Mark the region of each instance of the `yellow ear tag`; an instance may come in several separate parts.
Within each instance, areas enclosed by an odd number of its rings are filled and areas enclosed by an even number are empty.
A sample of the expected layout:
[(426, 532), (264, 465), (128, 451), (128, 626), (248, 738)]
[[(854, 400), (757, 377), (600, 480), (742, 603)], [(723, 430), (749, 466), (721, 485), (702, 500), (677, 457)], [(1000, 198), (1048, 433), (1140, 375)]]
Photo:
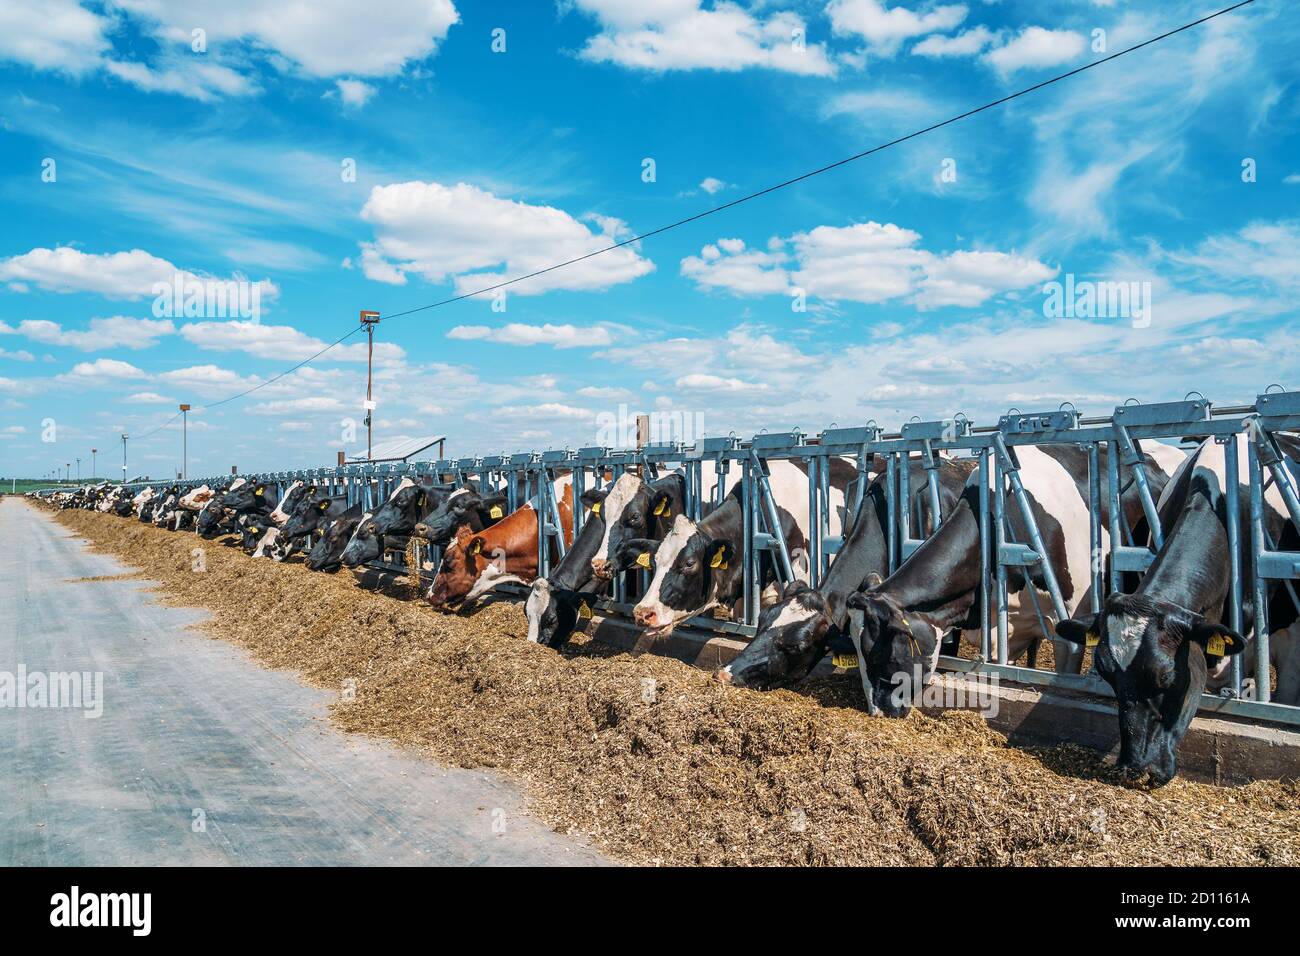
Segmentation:
[(592, 611), (589, 605), (584, 601), (579, 605), (578, 612), (579, 618), (586, 619), (592, 619)]
[(724, 560), (725, 548), (720, 547), (713, 557), (710, 563), (710, 567), (714, 569), (724, 570), (728, 570), (728, 562)]
[(601, 508), (602, 502), (598, 501), (591, 505), (590, 511), (593, 514), (599, 515), (601, 512)]
[(494, 519), (501, 519), (503, 516), (503, 511), (500, 506), (494, 505), (489, 510), (490, 517)]
[(668, 499), (662, 500), (653, 512), (655, 516), (661, 516), (665, 514), (668, 507)]
[(482, 551), (483, 545), (482, 541), (476, 541), (470, 553), (476, 554), (480, 554)]
[(648, 570), (651, 567), (650, 562), (650, 557), (648, 552), (642, 552), (636, 559), (635, 564), (638, 566)]
[(1100, 638), (1099, 634), (1090, 630), (1085, 633), (1085, 644), (1088, 648), (1099, 646)]
[(1226, 641), (1224, 635), (1216, 634), (1208, 638), (1206, 652), (1211, 655), (1224, 656), (1226, 651), (1225, 645)]
[(832, 657), (833, 666), (840, 668), (855, 669), (858, 664), (857, 655), (850, 653), (835, 653)]
[(261, 496), (264, 494), (264, 488), (259, 487), (259, 488), (255, 489), (254, 495)]

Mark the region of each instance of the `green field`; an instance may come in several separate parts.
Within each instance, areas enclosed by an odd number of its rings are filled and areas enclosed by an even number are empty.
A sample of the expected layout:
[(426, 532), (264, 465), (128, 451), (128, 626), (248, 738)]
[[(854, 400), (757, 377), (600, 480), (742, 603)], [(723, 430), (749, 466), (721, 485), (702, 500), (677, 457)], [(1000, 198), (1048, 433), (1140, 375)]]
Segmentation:
[[(79, 487), (81, 483), (74, 481), (61, 482), (53, 479), (34, 479), (5, 477), (0, 480), (0, 494), (23, 494), (29, 491), (37, 489), (63, 486), (72, 488)], [(90, 479), (86, 479), (84, 483), (90, 483)]]

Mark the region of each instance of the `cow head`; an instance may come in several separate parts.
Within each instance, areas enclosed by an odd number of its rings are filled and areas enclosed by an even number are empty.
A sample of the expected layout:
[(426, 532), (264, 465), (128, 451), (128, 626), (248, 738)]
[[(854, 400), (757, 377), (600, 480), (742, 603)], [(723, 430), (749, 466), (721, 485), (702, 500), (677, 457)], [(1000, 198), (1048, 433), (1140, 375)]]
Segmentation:
[(934, 628), (905, 611), (891, 597), (873, 590), (855, 592), (848, 597), (847, 607), (863, 611), (863, 628), (858, 655), (858, 666), (869, 713), (904, 718), (911, 710), (914, 694), (920, 690), (916, 685), (917, 677), (923, 685), (931, 681), (938, 654), (938, 636)]
[(554, 586), (548, 580), (540, 578), (534, 581), (525, 605), (525, 611), (528, 624), (528, 641), (555, 648), (562, 647), (576, 630), (591, 617), (591, 607), (589, 597), (579, 592)]
[(789, 686), (806, 676), (821, 659), (834, 641), (844, 640), (835, 621), (837, 603), (842, 611), (844, 599), (838, 595), (824, 595), (798, 580), (787, 584), (780, 602), (761, 611), (756, 636), (737, 657), (714, 674), (717, 679), (725, 684), (762, 690)]
[(305, 560), (305, 565), (311, 570), (337, 570), (341, 561), (341, 557), (358, 525), (363, 519), (360, 505), (355, 505), (330, 524), (322, 536), (312, 548)]
[(382, 549), (381, 539), (373, 527), (373, 515), (367, 513), (360, 521), (340, 556), (341, 563), (348, 567), (356, 567), (368, 561), (379, 559)]
[[(624, 473), (605, 492), (586, 492), (583, 496), (583, 503), (596, 508), (605, 522), (605, 534), (596, 555), (591, 561), (593, 573), (602, 580), (610, 580), (614, 575), (631, 569), (619, 559), (629, 553), (623, 546), (625, 542), (637, 539), (660, 540), (669, 529), (674, 518), (674, 498), (668, 482), (681, 480), (678, 476), (649, 484), (633, 473)], [(587, 497), (596, 494), (604, 495), (603, 504)]]
[(620, 551), (619, 560), (631, 559), (632, 566), (645, 566), (653, 562), (654, 577), (646, 594), (634, 609), (634, 620), (653, 636), (666, 636), (681, 621), (705, 612), (718, 604), (722, 578), (736, 576), (740, 560), (735, 545), (729, 540), (711, 537), (701, 532), (696, 524), (680, 514), (661, 543), (646, 539), (629, 539)]
[(337, 517), (341, 511), (342, 499), (331, 499), (327, 497), (313, 496), (307, 500), (301, 502), (284, 526), (282, 535), (285, 539), (290, 540), (309, 534), (321, 527), (332, 517)]
[(387, 501), (374, 512), (371, 522), (376, 534), (381, 536), (390, 535), (409, 536), (430, 502), (431, 493), (429, 488), (404, 479)]
[(1113, 689), (1117, 699), (1120, 733), (1120, 752), (1117, 766), (1127, 784), (1161, 786), (1173, 778), (1177, 771), (1176, 750), (1196, 711), (1208, 674), (1207, 657), (1218, 665), (1226, 657), (1243, 652), (1247, 640), (1236, 631), (1179, 606), (1142, 595), (1111, 594), (1102, 611), (1089, 623), (1073, 620), (1060, 621), (1056, 628), (1057, 636), (1094, 649), (1094, 667)]
[(457, 530), (467, 525), (474, 531), (480, 531), (505, 517), (507, 496), (503, 493), (481, 495), (472, 488), (462, 488), (452, 492), (415, 527), (413, 533), (440, 547), (448, 544)]
[(264, 510), (269, 508), (267, 497), (268, 490), (266, 484), (261, 482), (249, 482), (227, 492), (224, 496), (224, 507), (237, 512), (243, 512), (255, 510)]
[(225, 517), (224, 495), (218, 494), (208, 501), (199, 513), (195, 524), (197, 533), (204, 537), (212, 537), (218, 533)]

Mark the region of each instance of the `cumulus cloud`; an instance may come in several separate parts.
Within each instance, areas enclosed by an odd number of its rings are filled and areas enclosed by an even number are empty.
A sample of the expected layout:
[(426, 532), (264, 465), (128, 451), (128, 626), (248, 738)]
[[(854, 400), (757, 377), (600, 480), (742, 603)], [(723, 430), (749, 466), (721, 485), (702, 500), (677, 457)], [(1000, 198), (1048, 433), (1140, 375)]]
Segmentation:
[(121, 315), (112, 317), (91, 319), (88, 329), (68, 329), (55, 322), (47, 320), (24, 320), (13, 328), (0, 321), (0, 334), (16, 334), (42, 344), (75, 348), (84, 351), (95, 351), (118, 347), (136, 350), (152, 347), (163, 337), (176, 331), (173, 323), (167, 320), (138, 319)]
[(122, 401), (133, 404), (170, 404), (176, 402), (173, 398), (161, 395), (159, 393), (151, 391), (143, 391), (130, 394)]
[(76, 363), (70, 371), (58, 378), (71, 384), (93, 386), (117, 384), (128, 380), (147, 378), (147, 373), (130, 363), (115, 359), (101, 358), (91, 362)]
[(609, 329), (603, 326), (578, 326), (570, 324), (555, 324), (531, 325), (520, 323), (510, 323), (504, 326), (494, 328), (480, 325), (464, 325), (453, 327), (447, 334), (448, 338), (462, 340), (483, 340), (505, 344), (526, 346), (544, 344), (560, 348), (603, 346), (611, 344), (612, 338)]
[[(434, 182), (412, 181), (373, 188), (361, 214), (375, 229), (375, 241), (362, 244), (361, 266), (365, 275), (373, 280), (402, 285), (410, 273), (434, 283), (453, 281), (460, 295), (585, 255), (620, 241), (627, 227), (612, 217), (589, 217), (599, 232), (560, 209), (504, 199), (463, 182), (451, 187)], [(602, 290), (652, 272), (654, 266), (630, 244), (509, 287), (508, 292), (526, 295), (556, 290)]]
[(919, 36), (953, 29), (965, 19), (968, 8), (962, 4), (932, 6), (922, 12), (917, 12), (904, 7), (887, 8), (880, 0), (832, 0), (827, 9), (835, 34), (862, 37), (872, 50), (887, 55), (893, 54), (904, 41)]
[(828, 76), (835, 72), (824, 45), (807, 42), (805, 21), (793, 12), (776, 11), (765, 19), (735, 3), (719, 0), (706, 10), (700, 0), (662, 0), (652, 3), (623, 0), (575, 0), (576, 7), (598, 18), (602, 31), (588, 40), (580, 55), (585, 59), (652, 71), (704, 69), (736, 71), (748, 68), (764, 68), (798, 74)]
[[(211, 321), (185, 324), (180, 330), (181, 337), (199, 348), (216, 351), (239, 351), (261, 358), (288, 361), (302, 361), (319, 353), (329, 344), (287, 325), (271, 325), (242, 321)], [(336, 346), (320, 358), (326, 361), (366, 361), (368, 347), (363, 343)], [(405, 358), (405, 350), (393, 343), (377, 342), (374, 347), (375, 362), (386, 364), (399, 362)]]
[(54, 70), (77, 75), (93, 69), (100, 57), (110, 46), (107, 36), (112, 21), (83, 7), (75, 0), (37, 0), (29, 3), (6, 2), (0, 5), (0, 59), (22, 63), (39, 69)]
[[(178, 278), (182, 284), (216, 282), (248, 282), (241, 276), (235, 275), (227, 279), (217, 279), (181, 269), (170, 262), (137, 248), (124, 252), (98, 254), (86, 253), (69, 246), (51, 248), (39, 247), (0, 261), (0, 282), (7, 282), (12, 291), (27, 291), (31, 284), (49, 291), (65, 293), (95, 293), (107, 298), (132, 300), (155, 295), (154, 287), (159, 284), (173, 288)], [(257, 282), (262, 299), (274, 299), (279, 289), (267, 279)]]
[(1082, 34), (1068, 30), (1050, 30), (1036, 26), (1029, 26), (1005, 44), (990, 51), (984, 58), (1003, 75), (1009, 75), (1023, 69), (1032, 69), (1054, 66), (1072, 61), (1084, 52), (1086, 41)]
[(336, 83), (337, 93), (341, 101), (346, 107), (359, 108), (365, 105), (376, 92), (376, 87), (356, 79), (338, 79)]
[(973, 56), (983, 51), (994, 39), (994, 34), (985, 27), (979, 26), (953, 36), (944, 36), (936, 34), (925, 37), (912, 48), (912, 53), (919, 55), (939, 58), (961, 56)]
[(741, 296), (785, 293), (796, 288), (821, 298), (873, 304), (905, 299), (924, 309), (945, 306), (978, 306), (996, 294), (1037, 284), (1056, 274), (1054, 269), (1036, 260), (1013, 253), (990, 251), (960, 251), (940, 255), (919, 247), (920, 233), (894, 225), (869, 222), (845, 227), (822, 226), (786, 239), (773, 238), (766, 253), (746, 249), (741, 240), (724, 240), (705, 246), (700, 255), (682, 259), (681, 272), (704, 289), (722, 289)]

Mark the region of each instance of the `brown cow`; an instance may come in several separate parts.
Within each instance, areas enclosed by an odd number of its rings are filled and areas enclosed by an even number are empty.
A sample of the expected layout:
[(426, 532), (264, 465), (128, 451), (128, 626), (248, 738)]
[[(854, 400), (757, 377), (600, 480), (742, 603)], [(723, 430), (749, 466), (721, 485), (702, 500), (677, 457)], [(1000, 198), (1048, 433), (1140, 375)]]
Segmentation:
[[(447, 609), (474, 600), (503, 583), (510, 582), (529, 584), (536, 578), (538, 570), (538, 517), (531, 501), (489, 528), (476, 532), (467, 524), (461, 526), (445, 550), (438, 573), (427, 595), (427, 600), (436, 607)], [(570, 483), (564, 490), (558, 506), (566, 548), (572, 544), (573, 534), (572, 488)]]

